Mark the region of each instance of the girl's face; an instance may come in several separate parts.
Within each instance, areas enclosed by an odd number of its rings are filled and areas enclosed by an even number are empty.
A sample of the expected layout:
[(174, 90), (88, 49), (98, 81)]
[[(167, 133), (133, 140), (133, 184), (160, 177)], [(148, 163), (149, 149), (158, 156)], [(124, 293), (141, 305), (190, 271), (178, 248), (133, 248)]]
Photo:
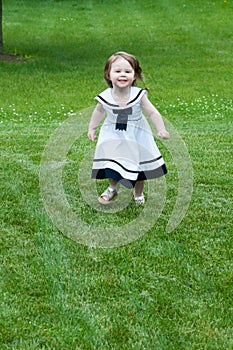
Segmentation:
[(119, 57), (121, 58), (117, 58), (117, 60), (112, 63), (110, 71), (110, 79), (112, 83), (113, 87), (115, 86), (119, 88), (125, 88), (133, 85), (133, 83), (135, 79), (135, 74), (134, 70), (128, 61), (123, 58)]

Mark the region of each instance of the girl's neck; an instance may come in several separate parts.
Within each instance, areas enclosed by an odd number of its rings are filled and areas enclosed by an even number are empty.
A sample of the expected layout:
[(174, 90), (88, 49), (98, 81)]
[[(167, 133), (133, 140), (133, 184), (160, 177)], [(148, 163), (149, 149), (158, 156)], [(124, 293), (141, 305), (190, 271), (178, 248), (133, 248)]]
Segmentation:
[(131, 90), (131, 86), (129, 86), (125, 88), (118, 88), (117, 86), (113, 86), (112, 91), (112, 95), (116, 103), (120, 106), (125, 106), (127, 103), (130, 97)]

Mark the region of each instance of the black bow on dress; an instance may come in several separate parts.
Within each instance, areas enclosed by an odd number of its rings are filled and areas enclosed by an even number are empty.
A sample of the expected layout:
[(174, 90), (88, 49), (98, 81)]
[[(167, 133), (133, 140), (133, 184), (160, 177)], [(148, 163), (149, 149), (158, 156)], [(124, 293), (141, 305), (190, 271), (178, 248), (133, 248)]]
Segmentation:
[(127, 128), (128, 116), (132, 114), (132, 107), (128, 107), (130, 108), (120, 109), (114, 109), (113, 112), (115, 114), (117, 114), (117, 117), (115, 129), (118, 130), (126, 130)]

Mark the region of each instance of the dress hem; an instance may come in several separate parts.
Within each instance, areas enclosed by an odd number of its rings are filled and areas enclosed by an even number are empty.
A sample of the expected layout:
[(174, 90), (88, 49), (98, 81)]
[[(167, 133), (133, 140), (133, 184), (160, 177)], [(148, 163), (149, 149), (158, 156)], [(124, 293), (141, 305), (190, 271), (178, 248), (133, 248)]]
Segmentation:
[(115, 180), (123, 185), (128, 188), (130, 188), (134, 187), (137, 181), (150, 180), (156, 178), (158, 178), (167, 174), (167, 169), (165, 164), (164, 164), (158, 168), (148, 171), (142, 171), (138, 173), (138, 176), (136, 180), (132, 180), (123, 178), (120, 173), (116, 171), (109, 168), (103, 169), (93, 169), (92, 172), (92, 179), (96, 179), (101, 180), (110, 178)]

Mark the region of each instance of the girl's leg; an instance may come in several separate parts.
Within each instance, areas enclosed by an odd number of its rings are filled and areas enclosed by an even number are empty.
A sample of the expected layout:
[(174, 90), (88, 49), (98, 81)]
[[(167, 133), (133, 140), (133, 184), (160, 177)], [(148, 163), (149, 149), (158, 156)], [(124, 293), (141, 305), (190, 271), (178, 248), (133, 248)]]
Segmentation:
[(119, 186), (117, 181), (111, 178), (109, 178), (110, 186), (112, 189), (118, 189)]
[(139, 197), (143, 195), (144, 184), (144, 180), (140, 181), (137, 181), (134, 188), (134, 197)]

